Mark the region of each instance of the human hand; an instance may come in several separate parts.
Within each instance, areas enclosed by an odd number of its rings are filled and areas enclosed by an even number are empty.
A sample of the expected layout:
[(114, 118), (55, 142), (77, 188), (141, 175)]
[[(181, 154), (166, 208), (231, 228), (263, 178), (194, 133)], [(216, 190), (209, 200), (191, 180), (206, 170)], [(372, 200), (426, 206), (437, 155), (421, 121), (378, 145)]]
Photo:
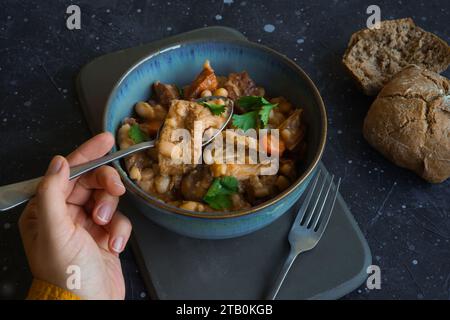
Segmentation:
[[(36, 279), (43, 280), (70, 291), (84, 299), (123, 299), (125, 295), (125, 286), (119, 256), (128, 241), (131, 231), (130, 220), (116, 210), (120, 196), (125, 193), (125, 189), (116, 170), (108, 166), (103, 166), (76, 179), (69, 181), (69, 167), (101, 157), (109, 151), (115, 142), (113, 136), (106, 132), (94, 137), (82, 145), (65, 159), (62, 155), (54, 157), (37, 191), (37, 196), (30, 201), (21, 216), (19, 222), (20, 232), (32, 274)], [(78, 266), (80, 271), (80, 289), (67, 288), (68, 266)]]

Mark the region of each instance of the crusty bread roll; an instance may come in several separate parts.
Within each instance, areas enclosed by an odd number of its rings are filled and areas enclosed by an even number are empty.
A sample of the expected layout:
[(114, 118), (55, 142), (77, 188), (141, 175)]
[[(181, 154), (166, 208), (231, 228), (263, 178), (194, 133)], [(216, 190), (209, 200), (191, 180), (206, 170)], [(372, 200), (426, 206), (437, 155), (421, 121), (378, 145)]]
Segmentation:
[(407, 67), (397, 74), (393, 78), (381, 91), (371, 106), (364, 122), (363, 133), (365, 138), (372, 146), (397, 165), (412, 170), (428, 181), (434, 183), (439, 183), (450, 177), (450, 81), (446, 78), (435, 73), (412, 65)]
[(439, 73), (447, 69), (450, 63), (450, 48), (447, 43), (435, 35), (426, 31), (415, 25), (411, 18), (382, 21), (379, 29), (363, 29), (353, 34), (343, 58), (343, 63), (366, 95), (376, 95), (387, 82), (398, 72), (408, 65), (414, 64), (426, 69)]

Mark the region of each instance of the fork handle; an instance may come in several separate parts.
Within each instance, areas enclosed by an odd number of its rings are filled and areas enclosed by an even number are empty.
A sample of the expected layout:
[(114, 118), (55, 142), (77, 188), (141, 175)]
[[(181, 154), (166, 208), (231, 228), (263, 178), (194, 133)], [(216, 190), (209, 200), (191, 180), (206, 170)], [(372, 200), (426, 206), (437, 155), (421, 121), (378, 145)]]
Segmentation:
[[(16, 206), (29, 200), (36, 192), (36, 190), (42, 177), (3, 186), (0, 186), (0, 212), (8, 210)], [(136, 152), (153, 147), (155, 144), (155, 140), (143, 142), (107, 155), (97, 159), (70, 168), (70, 173), (69, 178), (70, 180), (99, 167), (103, 165), (119, 159)]]
[(275, 300), (278, 293), (284, 281), (284, 280), (292, 265), (299, 253), (291, 249), (289, 254), (284, 263), (283, 266), (280, 271), (277, 278), (270, 291), (267, 297), (267, 300)]

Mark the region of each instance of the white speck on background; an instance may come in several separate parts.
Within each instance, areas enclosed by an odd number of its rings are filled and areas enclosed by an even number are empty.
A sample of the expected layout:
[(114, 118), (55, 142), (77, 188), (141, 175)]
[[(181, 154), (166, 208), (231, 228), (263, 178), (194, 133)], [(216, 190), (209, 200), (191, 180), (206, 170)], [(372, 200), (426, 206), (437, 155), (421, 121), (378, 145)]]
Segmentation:
[(244, 6), (248, 3), (246, 1), (242, 1), (240, 4), (242, 6)]
[(140, 8), (136, 10), (138, 12), (136, 13), (141, 13), (142, 12), (142, 8), (141, 10)]
[(5, 122), (7, 122), (7, 118), (3, 118), (3, 122), (7, 123)]
[(24, 22), (28, 22), (29, 21), (28, 18), (24, 18), (23, 20)]
[(220, 20), (222, 20), (222, 16), (219, 14), (218, 13), (215, 17), (215, 19), (219, 21)]
[(402, 207), (401, 205), (402, 209), (406, 209), (406, 205), (402, 205)]
[(351, 164), (352, 164), (352, 160), (348, 160), (348, 163)]
[(141, 292), (140, 295), (141, 298), (145, 298), (146, 297), (146, 293), (145, 292)]
[(415, 265), (419, 264), (418, 263), (418, 262), (415, 258), (413, 261), (412, 259), (412, 264)]
[(271, 24), (266, 24), (263, 28), (265, 32), (271, 33), (272, 32), (275, 30), (275, 26)]
[(230, 5), (235, 1), (231, 0), (224, 0), (224, 2), (223, 0), (224, 4), (226, 4)]
[(297, 44), (303, 44), (305, 40), (302, 38), (300, 38), (296, 40)]
[(112, 11), (110, 9), (106, 9), (106, 12), (109, 13)]
[(168, 31), (171, 31), (172, 29), (173, 28), (169, 26), (165, 29)]
[(343, 133), (343, 131), (342, 130), (338, 130), (337, 132), (339, 135)]
[(33, 103), (29, 100), (25, 102), (24, 103), (25, 108), (26, 107), (30, 107), (32, 104)]
[(10, 229), (11, 225), (10, 223), (5, 223), (3, 227), (5, 228), (3, 229)]

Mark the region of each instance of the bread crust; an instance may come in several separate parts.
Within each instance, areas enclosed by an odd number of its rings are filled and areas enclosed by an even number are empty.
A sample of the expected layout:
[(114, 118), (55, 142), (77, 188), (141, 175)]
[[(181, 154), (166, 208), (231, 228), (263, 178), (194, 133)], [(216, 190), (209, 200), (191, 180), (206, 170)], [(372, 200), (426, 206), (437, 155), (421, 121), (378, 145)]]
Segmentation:
[(364, 29), (357, 32), (352, 35), (342, 61), (348, 71), (366, 95), (376, 95), (381, 89), (394, 75), (408, 65), (414, 64), (426, 69), (439, 73), (447, 69), (450, 63), (450, 47), (446, 42), (435, 35), (426, 31), (415, 25), (411, 18), (381, 21), (379, 29)]
[(434, 183), (442, 182), (450, 177), (450, 80), (438, 74), (413, 65), (407, 67), (397, 74), (393, 78), (381, 91), (371, 106), (364, 122), (363, 131), (364, 137), (372, 146), (397, 165), (412, 170), (427, 181)]

